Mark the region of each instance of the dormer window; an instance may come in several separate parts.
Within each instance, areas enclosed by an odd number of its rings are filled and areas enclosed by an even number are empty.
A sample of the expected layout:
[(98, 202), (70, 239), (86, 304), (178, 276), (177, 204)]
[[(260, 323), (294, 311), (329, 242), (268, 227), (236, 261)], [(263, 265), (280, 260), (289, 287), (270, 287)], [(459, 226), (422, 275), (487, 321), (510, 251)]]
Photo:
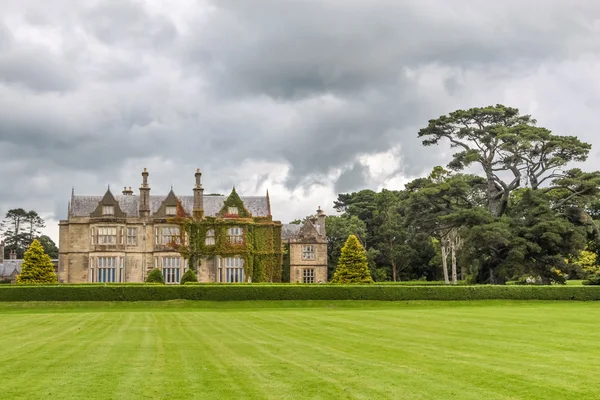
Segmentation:
[(236, 207), (228, 207), (228, 214), (233, 215), (238, 215), (238, 208)]
[(176, 215), (177, 213), (177, 207), (175, 206), (166, 206), (166, 214), (169, 215)]
[(113, 216), (114, 214), (114, 206), (110, 205), (111, 206), (104, 205), (103, 208), (103, 215), (108, 216)]

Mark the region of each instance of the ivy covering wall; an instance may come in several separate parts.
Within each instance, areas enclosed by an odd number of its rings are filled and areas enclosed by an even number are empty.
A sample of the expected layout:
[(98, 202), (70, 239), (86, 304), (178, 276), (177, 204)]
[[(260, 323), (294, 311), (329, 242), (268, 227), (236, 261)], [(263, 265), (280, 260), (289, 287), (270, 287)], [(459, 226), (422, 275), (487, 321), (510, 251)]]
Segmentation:
[[(246, 208), (234, 189), (230, 195), (225, 201), (222, 208), (216, 217), (203, 217), (199, 218), (187, 217), (178, 217), (172, 221), (181, 225), (181, 232), (187, 236), (188, 240), (180, 243), (187, 243), (176, 247), (182, 256), (188, 260), (190, 269), (195, 269), (199, 260), (216, 256), (227, 257), (238, 256), (244, 260), (244, 271), (246, 277), (251, 277), (252, 282), (281, 282), (282, 274), (282, 255), (281, 224), (273, 221), (271, 216), (265, 217), (253, 217)], [(228, 228), (238, 227), (243, 229), (242, 243), (231, 243), (228, 236)], [(206, 245), (207, 234), (210, 230), (214, 231), (214, 245)], [(238, 213), (234, 215), (227, 213), (231, 207), (237, 208)]]

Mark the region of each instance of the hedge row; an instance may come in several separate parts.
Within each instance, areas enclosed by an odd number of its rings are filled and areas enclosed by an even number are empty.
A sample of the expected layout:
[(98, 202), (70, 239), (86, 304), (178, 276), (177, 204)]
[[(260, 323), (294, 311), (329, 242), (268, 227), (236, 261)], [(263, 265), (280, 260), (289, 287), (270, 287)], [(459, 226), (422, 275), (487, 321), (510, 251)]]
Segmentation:
[(16, 286), (0, 287), (0, 301), (156, 301), (181, 299), (196, 300), (226, 301), (261, 300), (382, 300), (389, 301), (412, 300), (478, 300), (495, 299), (518, 300), (577, 300), (581, 301), (600, 300), (600, 286), (458, 286), (452, 287), (428, 286), (403, 286), (373, 285), (361, 286), (339, 285), (117, 285), (95, 286), (74, 285), (52, 286)]

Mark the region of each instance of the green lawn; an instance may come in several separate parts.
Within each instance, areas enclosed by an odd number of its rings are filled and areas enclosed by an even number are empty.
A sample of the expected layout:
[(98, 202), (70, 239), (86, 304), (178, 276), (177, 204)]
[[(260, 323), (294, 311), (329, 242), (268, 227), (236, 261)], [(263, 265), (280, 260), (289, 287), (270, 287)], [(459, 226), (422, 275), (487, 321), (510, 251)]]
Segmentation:
[(466, 302), (206, 302), (177, 301), (156, 303), (0, 303), (0, 370), (2, 399), (327, 399), (598, 399), (597, 378), (600, 374), (600, 305), (592, 302), (518, 302), (496, 301)]

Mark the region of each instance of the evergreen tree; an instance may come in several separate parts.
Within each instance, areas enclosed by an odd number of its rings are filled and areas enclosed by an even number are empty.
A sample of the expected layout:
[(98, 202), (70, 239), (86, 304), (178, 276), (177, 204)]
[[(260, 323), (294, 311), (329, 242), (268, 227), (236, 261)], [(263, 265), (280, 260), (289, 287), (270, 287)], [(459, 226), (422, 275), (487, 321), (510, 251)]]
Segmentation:
[(160, 283), (164, 284), (165, 282), (164, 277), (160, 269), (156, 268), (150, 272), (145, 281), (148, 283)]
[(355, 235), (350, 235), (347, 240), (341, 251), (341, 255), (331, 283), (340, 283), (344, 284), (351, 283), (373, 283), (373, 282), (368, 265), (366, 253), (363, 247)]
[(16, 278), (17, 283), (57, 283), (58, 281), (51, 259), (45, 252), (40, 242), (35, 238), (24, 255), (24, 261), (22, 265), (21, 273)]

